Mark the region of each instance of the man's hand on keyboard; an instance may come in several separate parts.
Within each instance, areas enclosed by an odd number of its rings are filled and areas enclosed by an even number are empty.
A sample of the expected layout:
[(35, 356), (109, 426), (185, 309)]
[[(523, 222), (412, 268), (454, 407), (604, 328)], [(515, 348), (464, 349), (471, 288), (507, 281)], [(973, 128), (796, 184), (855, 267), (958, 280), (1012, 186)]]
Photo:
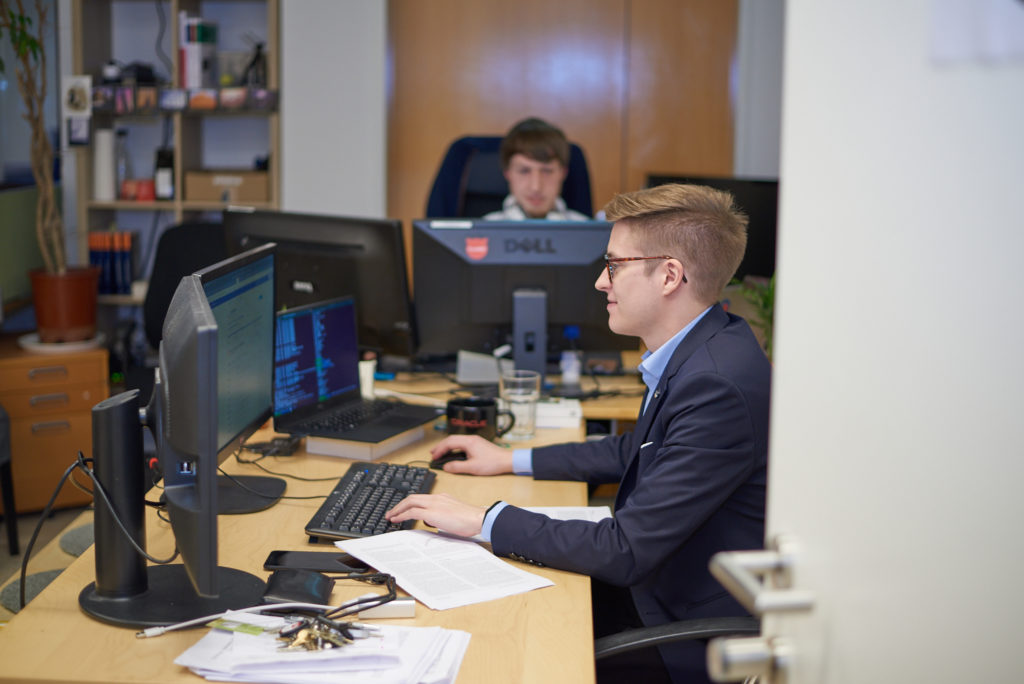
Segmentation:
[(477, 475), (495, 475), (513, 473), (513, 455), (511, 450), (499, 446), (477, 435), (451, 435), (442, 440), (430, 450), (432, 458), (437, 458), (452, 450), (462, 450), (466, 455), (466, 460), (448, 462), (443, 468), (446, 472)]
[(385, 514), (390, 523), (399, 523), (409, 520), (421, 520), (428, 525), (458, 536), (471, 537), (480, 534), (486, 511), (485, 507), (470, 506), (447, 494), (428, 495), (424, 494), (408, 495)]

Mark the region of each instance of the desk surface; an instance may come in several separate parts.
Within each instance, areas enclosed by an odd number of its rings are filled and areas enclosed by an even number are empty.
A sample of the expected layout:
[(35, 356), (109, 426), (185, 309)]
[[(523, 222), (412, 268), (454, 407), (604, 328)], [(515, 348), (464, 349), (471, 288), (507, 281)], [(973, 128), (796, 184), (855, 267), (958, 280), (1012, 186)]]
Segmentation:
[[(90, 548), (0, 631), (0, 681), (163, 682), (196, 682), (201, 680), (172, 661), (204, 634), (199, 630), (185, 630), (150, 639), (136, 640), (135, 630), (108, 626), (86, 617), (78, 607), (78, 593), (95, 578), (93, 552)], [(415, 618), (388, 621), (392, 624), (436, 625), (467, 631), (472, 635), (458, 682), (593, 682), (594, 676), (589, 577), (525, 564), (522, 569), (550, 578), (556, 586), (489, 602), (437, 612), (417, 603)], [(239, 516), (220, 516), (220, 563), (266, 577), (261, 565), (271, 549), (325, 549), (329, 546), (311, 547), (302, 528), (321, 501), (317, 500), (283, 500), (264, 512)], [(500, 498), (519, 505), (586, 505), (586, 491), (583, 483), (543, 482), (517, 476), (475, 477), (439, 472), (434, 493), (448, 492), (474, 504), (487, 505)], [(302, 453), (286, 458), (266, 459), (264, 464), (273, 471), (309, 477), (331, 477), (327, 482), (289, 481), (286, 496), (325, 494), (351, 461)], [(173, 547), (169, 526), (147, 510), (147, 550), (158, 556), (167, 556)], [(440, 433), (431, 429), (425, 441), (399, 450), (384, 460), (402, 463), (428, 458), (426, 447), (440, 438)], [(582, 429), (541, 430), (534, 445), (582, 439)], [(338, 581), (331, 602), (338, 603), (369, 591), (366, 584)], [(254, 474), (256, 468), (229, 460), (224, 466), (228, 472)], [(253, 438), (259, 440), (271, 436), (267, 430)]]
[[(612, 376), (600, 376), (597, 381), (590, 377), (581, 377), (581, 386), (584, 391), (591, 391), (597, 388), (609, 395), (584, 400), (581, 404), (584, 418), (591, 420), (635, 420), (639, 412), (644, 386), (638, 374)], [(412, 394), (419, 394), (437, 399), (446, 400), (456, 394), (470, 394), (472, 389), (463, 388), (450, 379), (438, 373), (424, 373), (420, 374), (400, 373), (394, 381), (379, 383), (380, 387)], [(557, 376), (550, 379), (557, 382)]]

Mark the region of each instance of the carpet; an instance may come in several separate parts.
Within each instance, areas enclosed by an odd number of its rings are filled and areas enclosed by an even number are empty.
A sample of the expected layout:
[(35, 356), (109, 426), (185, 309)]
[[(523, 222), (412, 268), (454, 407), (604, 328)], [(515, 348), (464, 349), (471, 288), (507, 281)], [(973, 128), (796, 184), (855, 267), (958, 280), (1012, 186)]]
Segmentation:
[(94, 534), (92, 522), (65, 532), (59, 539), (59, 546), (67, 554), (77, 557), (79, 556), (94, 543)]
[[(30, 602), (39, 593), (64, 570), (58, 569), (29, 574), (26, 578), (26, 603)], [(0, 590), (0, 605), (12, 613), (17, 613), (20, 609), (20, 576)]]

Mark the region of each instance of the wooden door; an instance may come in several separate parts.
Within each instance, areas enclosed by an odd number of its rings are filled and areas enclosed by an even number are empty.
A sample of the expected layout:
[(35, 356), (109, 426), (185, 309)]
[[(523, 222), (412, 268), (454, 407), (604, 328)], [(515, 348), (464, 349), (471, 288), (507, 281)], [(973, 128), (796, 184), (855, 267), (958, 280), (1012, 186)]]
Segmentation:
[(501, 135), (516, 121), (532, 114), (552, 121), (585, 150), (590, 171), (595, 212), (618, 192), (642, 187), (647, 172), (730, 173), (732, 166), (732, 110), (729, 94), (729, 71), (736, 45), (737, 3), (733, 0), (558, 0), (482, 1), (460, 0), (389, 0), (388, 214), (406, 222), (423, 216), (430, 187), (448, 144), (461, 135)]

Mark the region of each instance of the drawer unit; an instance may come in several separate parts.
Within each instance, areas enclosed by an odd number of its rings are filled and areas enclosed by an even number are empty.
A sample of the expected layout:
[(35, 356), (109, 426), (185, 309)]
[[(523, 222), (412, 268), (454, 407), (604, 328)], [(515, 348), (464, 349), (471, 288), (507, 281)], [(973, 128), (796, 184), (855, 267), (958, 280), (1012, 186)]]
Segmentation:
[[(51, 355), (32, 354), (19, 348), (13, 336), (2, 336), (0, 340), (0, 402), (10, 416), (12, 467), (17, 512), (42, 511), (52, 494), (63, 473), (76, 460), (78, 451), (91, 458), (91, 408), (107, 397), (108, 358), (106, 348)], [(54, 504), (58, 508), (88, 504), (92, 496), (66, 483)], [(87, 478), (79, 473), (74, 476), (77, 481), (88, 485)]]

